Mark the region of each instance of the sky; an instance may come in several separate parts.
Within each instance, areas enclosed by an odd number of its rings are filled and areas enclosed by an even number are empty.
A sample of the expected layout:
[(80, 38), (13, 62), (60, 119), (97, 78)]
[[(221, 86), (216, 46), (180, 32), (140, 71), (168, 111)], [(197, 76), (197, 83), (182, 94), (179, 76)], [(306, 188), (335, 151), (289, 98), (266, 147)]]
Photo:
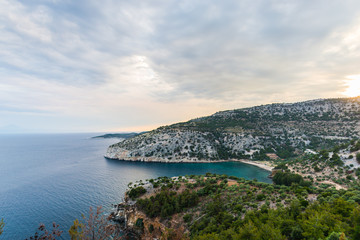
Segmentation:
[(231, 1), (199, 0), (133, 1), (109, 0), (37, 0), (0, 0), (0, 133), (56, 133), (79, 132), (118, 132), (150, 130), (160, 126), (208, 115), (219, 111), (272, 103), (300, 101), (321, 98), (334, 98), (360, 95), (360, 2), (356, 0), (235, 0)]

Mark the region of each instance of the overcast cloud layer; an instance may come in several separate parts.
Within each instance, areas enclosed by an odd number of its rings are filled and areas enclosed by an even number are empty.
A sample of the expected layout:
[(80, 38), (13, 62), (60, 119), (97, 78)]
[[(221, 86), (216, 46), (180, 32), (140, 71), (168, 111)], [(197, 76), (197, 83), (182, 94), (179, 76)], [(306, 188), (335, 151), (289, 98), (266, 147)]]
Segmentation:
[(319, 1), (315, 0), (290, 1), (251, 0), (233, 1), (153, 1), (67, 0), (18, 1), (0, 0), (0, 132), (66, 132), (147, 130), (162, 125), (211, 114), (217, 111), (244, 107), (275, 102), (292, 102), (317, 98), (343, 97), (349, 84), (349, 79), (360, 75), (360, 1)]

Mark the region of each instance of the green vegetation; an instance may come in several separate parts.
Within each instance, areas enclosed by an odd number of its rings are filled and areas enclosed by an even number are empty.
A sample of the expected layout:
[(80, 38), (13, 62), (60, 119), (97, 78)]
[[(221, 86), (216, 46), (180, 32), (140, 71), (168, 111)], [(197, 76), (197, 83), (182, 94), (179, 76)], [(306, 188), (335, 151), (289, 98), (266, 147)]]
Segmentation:
[[(278, 179), (276, 185), (269, 184), (223, 175), (210, 174), (197, 176), (182, 177), (176, 180), (164, 179), (150, 180), (161, 187), (161, 191), (154, 196), (137, 199), (136, 206), (147, 215), (149, 222), (154, 221), (159, 215), (168, 232), (161, 232), (162, 236), (168, 236), (176, 230), (170, 227), (179, 221), (190, 231), (190, 235), (182, 235), (182, 239), (290, 239), (314, 239), (318, 240), (337, 239), (359, 239), (360, 233), (360, 186), (359, 182), (350, 189), (337, 191), (333, 188), (322, 188), (313, 186), (299, 175), (290, 173), (285, 164), (281, 164), (276, 168), (281, 170), (275, 175)], [(149, 225), (143, 228), (145, 232), (155, 234), (153, 226)]]
[(134, 200), (135, 199), (146, 193), (146, 189), (144, 187), (140, 186), (139, 187), (133, 188), (128, 192), (128, 196), (132, 199)]
[(279, 169), (287, 171), (288, 169), (287, 165), (285, 164), (287, 163), (282, 162), (278, 164), (276, 164), (278, 165), (273, 168), (276, 170), (278, 170)]
[(281, 158), (290, 158), (296, 156), (295, 152), (294, 154), (295, 148), (291, 146), (292, 145), (288, 143), (277, 147), (276, 149), (277, 149), (276, 151), (277, 155)]
[(194, 192), (190, 192), (188, 189), (178, 195), (175, 191), (171, 191), (167, 188), (163, 188), (155, 197), (144, 199), (139, 199), (137, 202), (138, 207), (143, 211), (150, 217), (154, 217), (161, 216), (163, 219), (174, 214), (174, 213), (178, 213), (189, 207), (196, 205), (198, 202), (199, 196)]
[(341, 198), (337, 198), (328, 202), (322, 203), (315, 203), (306, 207), (302, 206), (300, 202), (296, 200), (290, 203), (290, 207), (274, 209), (266, 209), (248, 212), (243, 219), (233, 219), (231, 215), (225, 215), (226, 212), (219, 210), (213, 218), (218, 221), (208, 222), (207, 227), (192, 227), (192, 239), (251, 239), (249, 240), (265, 239), (340, 239), (334, 237), (343, 235), (350, 239), (358, 239), (359, 233), (357, 226), (359, 220), (360, 207), (356, 204), (350, 203)]
[(70, 228), (68, 232), (71, 237), (71, 240), (80, 240), (83, 236), (84, 238), (84, 224), (80, 223), (78, 219), (77, 219), (75, 220), (74, 220), (73, 224)]
[(352, 152), (354, 152), (360, 150), (360, 141), (356, 141), (358, 142), (354, 143), (350, 150)]
[[(181, 220), (184, 226), (190, 231), (190, 235), (180, 235), (184, 239), (294, 239), (314, 239), (318, 240), (339, 239), (359, 239), (360, 233), (360, 185), (359, 181), (352, 189), (339, 191), (332, 188), (314, 187), (299, 175), (290, 173), (285, 164), (281, 164), (276, 168), (281, 170), (275, 175), (278, 179), (277, 185), (268, 184), (224, 175), (209, 174), (197, 176), (182, 177), (176, 180), (166, 179), (150, 180), (161, 187), (161, 191), (154, 196), (137, 199), (136, 206), (147, 215), (149, 222), (159, 216), (167, 231), (156, 237), (167, 236), (175, 231), (171, 226)], [(153, 226), (149, 225), (142, 228), (150, 234), (155, 234)]]
[(310, 186), (312, 182), (306, 181), (305, 182), (302, 176), (298, 174), (294, 174), (289, 172), (278, 172), (274, 175), (273, 179), (274, 183), (279, 185), (283, 185), (290, 186), (293, 184), (298, 184), (301, 186)]
[[(352, 187), (357, 184), (359, 170), (355, 168), (355, 164), (345, 165), (343, 161), (354, 158), (351, 151), (359, 145), (357, 140), (352, 140), (347, 142), (337, 145), (327, 149), (323, 149), (317, 153), (311, 154), (304, 154), (304, 155), (281, 161), (272, 161), (282, 165), (278, 168), (294, 174), (298, 174), (302, 176), (304, 180), (309, 181), (314, 185), (322, 188), (327, 186), (328, 187), (332, 185), (338, 188), (347, 188)], [(277, 180), (275, 176), (275, 181)]]
[(4, 221), (3, 220), (2, 218), (0, 221), (0, 236), (3, 232), (3, 229), (5, 225)]
[(145, 230), (144, 229), (144, 223), (142, 218), (138, 218), (135, 224), (135, 227), (139, 229), (141, 231)]

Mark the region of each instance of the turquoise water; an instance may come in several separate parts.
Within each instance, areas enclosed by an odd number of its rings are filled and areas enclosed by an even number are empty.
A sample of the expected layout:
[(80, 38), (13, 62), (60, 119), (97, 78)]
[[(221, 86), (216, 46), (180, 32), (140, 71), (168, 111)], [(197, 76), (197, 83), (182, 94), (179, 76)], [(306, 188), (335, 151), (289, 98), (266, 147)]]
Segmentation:
[(128, 183), (143, 179), (156, 178), (160, 176), (174, 176), (196, 174), (204, 174), (208, 172), (231, 175), (251, 179), (255, 178), (264, 182), (272, 182), (267, 177), (270, 173), (257, 167), (236, 162), (218, 163), (180, 163), (176, 164), (160, 163), (129, 162), (105, 159), (103, 156), (108, 145), (118, 141), (114, 139), (91, 139), (95, 134), (61, 134), (27, 135), (0, 135), (0, 218), (4, 218), (6, 225), (0, 239), (23, 239), (34, 234), (40, 222), (49, 226), (53, 222), (60, 224), (64, 239), (68, 239), (67, 231), (72, 224), (73, 220), (81, 217), (82, 213), (87, 213), (90, 206), (103, 206), (106, 210), (110, 210), (112, 204), (120, 203)]

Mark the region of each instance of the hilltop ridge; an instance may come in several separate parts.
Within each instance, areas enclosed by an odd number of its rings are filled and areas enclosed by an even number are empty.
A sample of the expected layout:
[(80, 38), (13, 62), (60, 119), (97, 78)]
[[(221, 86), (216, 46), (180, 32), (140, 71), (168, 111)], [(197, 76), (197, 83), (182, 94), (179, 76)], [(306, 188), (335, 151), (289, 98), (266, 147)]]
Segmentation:
[(268, 159), (270, 153), (281, 158), (291, 157), (302, 153), (307, 149), (316, 150), (338, 144), (360, 136), (360, 97), (352, 98), (320, 99), (294, 103), (277, 103), (246, 108), (218, 112), (210, 116), (198, 118), (185, 122), (177, 123), (150, 131), (110, 146), (105, 156), (114, 159), (134, 161), (181, 162), (205, 162), (238, 159)]

